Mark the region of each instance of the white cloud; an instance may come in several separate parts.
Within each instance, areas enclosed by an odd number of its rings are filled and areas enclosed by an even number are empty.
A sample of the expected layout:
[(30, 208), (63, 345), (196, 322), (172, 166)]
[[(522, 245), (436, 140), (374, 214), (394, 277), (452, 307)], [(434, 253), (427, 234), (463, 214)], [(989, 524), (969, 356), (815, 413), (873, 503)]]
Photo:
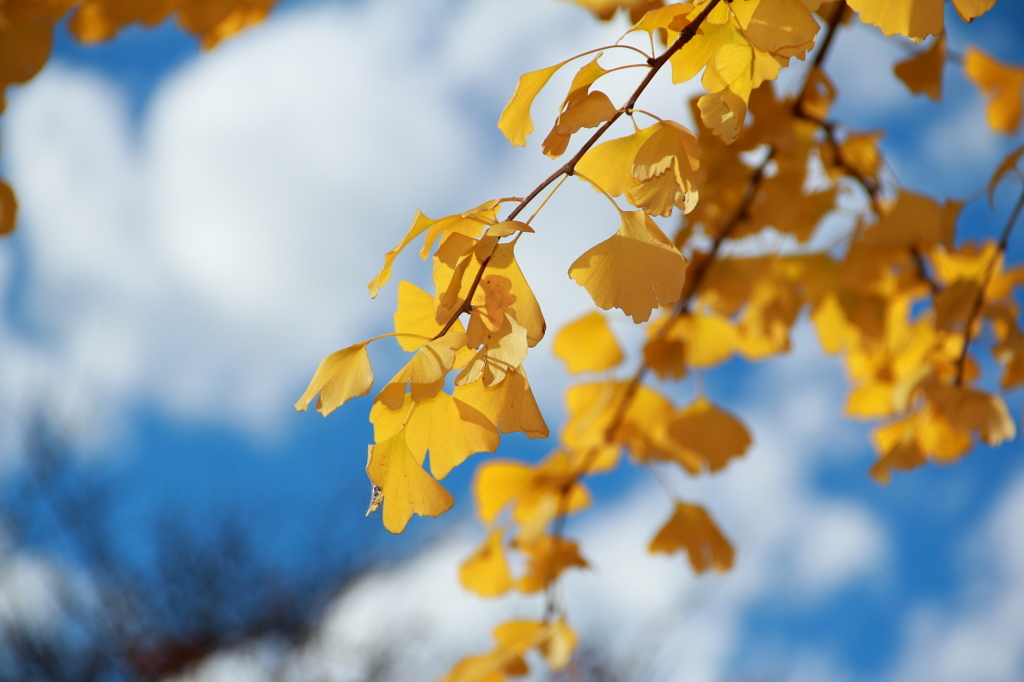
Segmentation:
[[(118, 87), (91, 73), (54, 63), (13, 97), (4, 119), (5, 165), (20, 197), (27, 280), (17, 293), (28, 327), (0, 326), (5, 348), (0, 364), (3, 412), (14, 426), (13, 408), (49, 399), (62, 417), (114, 428), (129, 406), (149, 402), (178, 417), (229, 422), (253, 433), (267, 433), (279, 426), (321, 356), (387, 328), (395, 287), (390, 286), (372, 303), (364, 286), (382, 263), (382, 254), (400, 239), (417, 207), (434, 216), (460, 211), (491, 197), (527, 191), (550, 163), (529, 151), (512, 152), (492, 124), (521, 67), (509, 56), (532, 44), (530, 58), (550, 62), (616, 35), (616, 28), (580, 20), (579, 9), (545, 0), (526, 4), (510, 15), (500, 2), (464, 4), (379, 2), (305, 8), (275, 18), (189, 63), (161, 84), (136, 128), (130, 122)], [(398, 265), (421, 279), (425, 271), (411, 254)], [(493, 109), (484, 127), (475, 105)], [(573, 40), (553, 40), (568, 31)]]

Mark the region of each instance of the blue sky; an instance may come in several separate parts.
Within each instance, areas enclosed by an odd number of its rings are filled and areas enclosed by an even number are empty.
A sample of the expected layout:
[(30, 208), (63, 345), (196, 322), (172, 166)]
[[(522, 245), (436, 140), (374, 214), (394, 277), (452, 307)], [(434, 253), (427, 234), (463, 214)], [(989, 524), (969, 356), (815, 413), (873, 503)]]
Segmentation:
[[(405, 536), (393, 537), (363, 515), (369, 492), (364, 470), (369, 400), (357, 399), (327, 419), (291, 410), (321, 356), (387, 329), (395, 295), (391, 285), (371, 302), (363, 288), (418, 209), (434, 216), (461, 211), (492, 197), (524, 193), (552, 170), (533, 137), (525, 150), (511, 150), (493, 125), (519, 74), (615, 39), (624, 28), (597, 24), (569, 3), (531, 0), (511, 11), (500, 2), (286, 2), (264, 24), (206, 54), (172, 27), (128, 31), (112, 44), (84, 49), (60, 34), (49, 66), (32, 83), (9, 94), (0, 164), (23, 204), (20, 232), (0, 245), (0, 384), (0, 476), (17, 476), (18, 425), (39, 408), (66, 431), (84, 465), (104, 472), (120, 492), (115, 515), (126, 553), (145, 563), (154, 519), (170, 512), (203, 534), (218, 515), (239, 515), (271, 559), (298, 570), (303, 557), (404, 556), (408, 561), (370, 576), (332, 608), (321, 642), (289, 660), (290, 670), (325, 669), (345, 680), (368, 645), (415, 621), (432, 633), (429, 650), (408, 653), (407, 670), (435, 674), (456, 658), (489, 646), (488, 628), (504, 614), (538, 615), (537, 600), (481, 602), (459, 592), (454, 569), (480, 535), (471, 517), (468, 466), (444, 480), (457, 499), (456, 510), (439, 520), (416, 519)], [(642, 549), (669, 508), (649, 476), (635, 470), (595, 485), (600, 506), (573, 524), (596, 571), (567, 578), (565, 595), (573, 623), (624, 667), (641, 654), (655, 679), (1016, 680), (1024, 673), (1024, 475), (1019, 438), (997, 449), (979, 448), (955, 468), (926, 467), (880, 488), (866, 474), (872, 460), (866, 426), (842, 420), (843, 372), (803, 325), (791, 356), (758, 366), (735, 362), (704, 374), (708, 394), (751, 423), (757, 446), (743, 460), (713, 479), (677, 481), (683, 494), (706, 502), (738, 546), (739, 564), (730, 576), (695, 579), (679, 558), (647, 558)], [(896, 176), (908, 187), (940, 196), (964, 197), (983, 184), (999, 159), (1022, 140), (995, 137), (982, 128), (984, 103), (955, 67), (948, 68), (947, 101), (940, 105), (909, 95), (888, 69), (906, 50), (868, 26), (844, 31), (827, 63), (841, 94), (834, 114), (859, 129), (887, 128), (883, 145)], [(595, 242), (593, 226), (607, 217), (588, 189), (569, 185), (538, 220), (538, 235), (519, 254), (553, 329), (587, 310), (587, 294), (563, 277), (569, 262)], [(1006, 0), (969, 27), (947, 12), (954, 49), (973, 41), (1002, 59), (1024, 63), (1024, 7)], [(553, 431), (561, 420), (560, 391), (566, 381), (547, 340), (526, 364)], [(997, 235), (1013, 197), (1003, 191), (994, 211), (975, 200), (960, 218), (963, 235)], [(667, 116), (696, 90), (662, 80), (641, 105)], [(231, 679), (254, 657), (281, 655), (246, 650), (197, 672), (198, 679)], [(506, 437), (502, 453), (536, 459), (549, 445)], [(398, 367), (399, 355), (385, 345), (372, 351), (378, 378)], [(558, 106), (565, 83), (558, 81), (536, 102), (535, 119)], [(429, 271), (410, 254), (396, 265), (405, 277), (425, 285)], [(614, 327), (633, 348), (642, 337), (624, 321)], [(1008, 401), (1019, 426), (1023, 403), (1019, 390)], [(1020, 232), (1011, 240), (1011, 261), (1024, 258)], [(315, 529), (329, 527), (327, 551)]]

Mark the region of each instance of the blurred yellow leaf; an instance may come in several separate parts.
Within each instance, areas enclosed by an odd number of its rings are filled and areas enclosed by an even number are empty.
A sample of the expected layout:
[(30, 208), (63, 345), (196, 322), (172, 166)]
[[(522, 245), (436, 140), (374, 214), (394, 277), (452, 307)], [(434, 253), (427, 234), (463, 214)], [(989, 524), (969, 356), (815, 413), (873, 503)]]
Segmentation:
[(967, 432), (976, 432), (987, 445), (994, 446), (1014, 438), (1016, 434), (1016, 425), (1008, 410), (1002, 397), (996, 394), (991, 394), (965, 387), (937, 386), (927, 391), (928, 398), (936, 408), (940, 410), (954, 428)]
[(459, 573), (460, 582), (464, 588), (484, 597), (493, 597), (506, 593), (512, 586), (512, 580), (504, 553), (502, 540), (504, 531), (495, 529), (473, 554), (461, 565)]
[(536, 593), (545, 589), (566, 570), (573, 567), (587, 568), (589, 564), (580, 556), (578, 546), (573, 541), (546, 535), (528, 544), (522, 544), (518, 547), (527, 557), (526, 571), (517, 584), (517, 589), (524, 594)]
[(952, 243), (956, 223), (962, 204), (948, 199), (943, 207), (929, 197), (904, 190), (900, 194), (897, 204), (890, 213), (864, 232), (863, 243), (869, 246), (882, 248), (915, 246), (924, 251), (938, 243), (948, 245)]
[(933, 42), (930, 47), (895, 65), (894, 70), (895, 75), (915, 94), (925, 93), (931, 100), (940, 101), (942, 97), (943, 72), (946, 56), (946, 40), (944, 31)]
[[(704, 398), (700, 398), (680, 412), (667, 426), (667, 432), (674, 446), (691, 454), (709, 470), (715, 472), (725, 467), (731, 459), (743, 455), (752, 443), (751, 437), (742, 423), (732, 415), (716, 407)], [(681, 460), (684, 464), (691, 460), (687, 457)]]
[(1024, 90), (1024, 67), (1016, 65), (1007, 65), (991, 57), (984, 52), (972, 46), (968, 46), (964, 53), (963, 63), (965, 73), (983, 92), (987, 101), (987, 117), (990, 128), (997, 133), (1014, 134), (1020, 126), (1022, 103), (1022, 90)]
[(568, 666), (571, 659), (577, 643), (577, 638), (574, 632), (566, 623), (563, 618), (559, 618), (547, 624), (539, 639), (537, 647), (546, 660), (549, 667), (556, 672)]
[(568, 371), (572, 373), (603, 371), (619, 364), (623, 358), (622, 351), (605, 318), (601, 313), (595, 311), (567, 325), (556, 335), (553, 347), (554, 354), (566, 363)]
[(710, 568), (720, 573), (729, 570), (732, 566), (734, 558), (734, 550), (703, 507), (677, 502), (672, 516), (650, 543), (649, 551), (653, 553), (673, 553), (681, 550), (685, 550), (694, 569), (699, 574)]

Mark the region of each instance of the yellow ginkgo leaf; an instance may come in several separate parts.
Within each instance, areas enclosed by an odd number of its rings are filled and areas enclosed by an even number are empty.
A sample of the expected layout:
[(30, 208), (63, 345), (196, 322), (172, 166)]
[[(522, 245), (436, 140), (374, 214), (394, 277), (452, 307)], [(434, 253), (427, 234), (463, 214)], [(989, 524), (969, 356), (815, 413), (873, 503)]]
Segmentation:
[[(406, 281), (400, 281), (398, 287), (398, 305), (394, 316), (396, 339), (404, 351), (415, 351), (433, 339), (443, 327), (435, 320), (434, 297), (418, 287)], [(456, 322), (451, 329), (456, 332), (464, 331), (460, 320)]]
[(556, 158), (564, 153), (571, 135), (577, 132), (582, 128), (594, 128), (610, 120), (616, 113), (617, 109), (606, 94), (600, 91), (595, 91), (589, 93), (578, 101), (569, 106), (566, 110), (559, 115), (551, 132), (544, 142), (542, 149), (544, 154), (552, 158)]
[[(728, 21), (715, 22), (713, 14), (705, 21), (697, 35), (670, 57), (673, 84), (683, 83), (694, 77), (708, 64), (713, 60), (724, 44), (748, 45), (747, 41), (738, 28)], [(718, 7), (716, 13), (723, 8)]]
[(405, 430), (407, 445), (417, 461), (422, 461), (424, 453), (429, 449), (431, 474), (440, 481), (453, 469), (473, 454), (483, 452), (494, 452), (501, 440), (494, 425), (478, 410), (444, 392), (439, 392), (435, 397), (415, 403), (405, 425)]
[(754, 7), (749, 19), (741, 22), (743, 34), (753, 47), (758, 50), (785, 58), (795, 57), (802, 59), (813, 46), (819, 26), (807, 6), (800, 0), (760, 0), (760, 2), (747, 2), (746, 5)]
[(732, 415), (718, 408), (704, 398), (700, 398), (679, 413), (667, 426), (667, 432), (674, 446), (696, 456), (700, 462), (712, 472), (720, 470), (726, 466), (731, 459), (743, 455), (752, 443), (751, 437), (742, 423)]
[(896, 64), (894, 68), (895, 75), (903, 81), (913, 94), (925, 93), (931, 100), (940, 101), (942, 96), (943, 71), (946, 55), (946, 40), (945, 33), (941, 33), (928, 49)]
[(928, 409), (919, 416), (916, 432), (916, 436), (922, 452), (936, 460), (943, 463), (951, 463), (958, 460), (969, 451), (973, 443), (969, 432), (962, 431), (954, 426), (940, 410)]
[(623, 405), (623, 400), (626, 384), (620, 381), (604, 381), (572, 385), (565, 393), (568, 418), (563, 428), (562, 441), (574, 451), (585, 452), (599, 449), (612, 440), (618, 438), (620, 434), (609, 434), (608, 430), (612, 425), (618, 411)]
[(601, 313), (595, 311), (569, 324), (560, 331), (555, 338), (553, 349), (554, 354), (565, 362), (570, 373), (577, 373), (591, 371), (602, 371), (618, 365), (624, 357), (617, 341), (611, 331), (605, 318)]
[(633, 160), (632, 174), (636, 180), (645, 180), (661, 174), (670, 169), (672, 158), (678, 159), (684, 171), (695, 171), (699, 168), (700, 148), (696, 137), (685, 127), (673, 121), (661, 121), (651, 126), (654, 130), (645, 142), (639, 147)]
[(368, 285), (371, 298), (375, 298), (379, 291), (380, 287), (384, 286), (389, 279), (393, 263), (398, 254), (414, 239), (430, 227), (435, 221), (429, 218), (417, 209), (417, 211), (412, 224), (406, 235), (398, 245), (384, 255), (384, 266)]
[(673, 553), (680, 550), (685, 550), (696, 573), (702, 573), (709, 568), (721, 573), (730, 569), (734, 559), (734, 550), (703, 507), (678, 502), (671, 518), (661, 529), (650, 544), (649, 551), (653, 553)]
[(383, 522), (386, 529), (393, 533), (401, 533), (413, 514), (436, 517), (450, 509), (454, 502), (453, 497), (418, 464), (406, 443), (404, 433), (398, 433), (385, 441), (371, 446), (367, 472), (370, 479), (383, 493)]
[(456, 351), (466, 345), (466, 334), (462, 332), (449, 332), (445, 336), (423, 345), (412, 358), (388, 383), (375, 398), (375, 402), (380, 402), (393, 410), (397, 410), (403, 405), (405, 390), (411, 384), (412, 399), (417, 402), (434, 397), (443, 387), (446, 375), (453, 367)]
[(994, 131), (1006, 134), (1014, 134), (1020, 126), (1022, 106), (1022, 90), (1024, 90), (1024, 67), (1006, 64), (994, 59), (982, 51), (972, 46), (968, 46), (964, 53), (963, 62), (965, 73), (983, 92), (987, 100), (987, 117), (989, 125)]
[(581, 175), (594, 184), (601, 190), (614, 197), (622, 194), (637, 181), (633, 176), (633, 165), (637, 152), (659, 128), (654, 124), (625, 137), (611, 140), (598, 145), (587, 152), (576, 166)]
[(653, 308), (674, 304), (681, 295), (687, 262), (680, 252), (643, 210), (626, 212), (620, 211), (621, 224), (615, 235), (588, 250), (573, 263), (569, 270), (570, 277), (586, 289), (596, 304), (603, 309), (620, 308), (637, 323), (648, 321)]
[(509, 291), (516, 299), (510, 306), (518, 323), (526, 328), (526, 338), (529, 347), (534, 347), (545, 336), (547, 325), (538, 302), (515, 258), (514, 252), (515, 242), (501, 243), (495, 247), (488, 263), (488, 272), (494, 275), (505, 277), (509, 283)]
[(310, 401), (319, 393), (316, 408), (325, 417), (351, 398), (368, 394), (372, 386), (374, 379), (366, 347), (366, 341), (335, 352), (322, 360), (306, 390), (294, 406), (297, 411), (305, 411)]
[(444, 217), (434, 222), (427, 228), (420, 254), (421, 258), (426, 259), (433, 245), (438, 238), (453, 234), (460, 234), (473, 238), (478, 238), (485, 228), (495, 225), (497, 212), (503, 200), (490, 200), (464, 213)]
[(629, 31), (645, 31), (652, 35), (660, 29), (671, 29), (676, 30), (680, 29), (677, 22), (681, 21), (688, 23), (686, 15), (693, 11), (694, 7), (689, 3), (674, 3), (648, 11), (643, 16)]
[(634, 157), (632, 175), (638, 182), (627, 190), (627, 198), (635, 205), (654, 215), (669, 216), (674, 205), (688, 214), (696, 205), (698, 194), (694, 172), (699, 168), (700, 149), (695, 136), (686, 128), (672, 121), (662, 121), (651, 126), (657, 129), (640, 148)]
[(460, 566), (459, 577), (463, 587), (483, 597), (493, 597), (506, 593), (512, 586), (512, 580), (503, 549), (503, 530), (494, 530), (470, 557)]
[(549, 430), (542, 416), (522, 365), (505, 376), (504, 380), (493, 386), (486, 386), (482, 379), (455, 387), (454, 396), (481, 411), (501, 433), (522, 432), (530, 438), (546, 438), (549, 434)]
[(968, 279), (960, 279), (942, 290), (934, 296), (935, 322), (936, 328), (946, 331), (953, 331), (962, 326), (968, 318), (981, 292), (981, 283), (977, 281)]
[(690, 366), (697, 368), (705, 368), (717, 365), (731, 357), (736, 350), (738, 341), (736, 329), (732, 322), (726, 317), (714, 312), (681, 315), (670, 324), (664, 335), (666, 341), (679, 340), (685, 345), (685, 359)]
[[(403, 430), (410, 416), (415, 403), (410, 394), (405, 394), (402, 405), (394, 411), (380, 402), (375, 402), (371, 408), (368, 420), (373, 424), (375, 442), (380, 443)], [(417, 461), (422, 464), (424, 457), (424, 452), (420, 452), (417, 457)]]
[(727, 144), (732, 143), (737, 137), (745, 119), (747, 109), (745, 100), (728, 88), (702, 96), (698, 102), (702, 121), (714, 134), (722, 139)]
[(481, 328), (470, 323), (469, 336), (473, 344), (480, 343), (484, 344), (470, 360), (454, 381), (459, 386), (474, 382), (482, 377), (486, 387), (492, 387), (503, 381), (507, 374), (520, 366), (528, 354), (526, 330), (511, 317), (505, 317), (502, 327), (494, 332), (483, 330), (479, 339), (474, 339), (474, 331)]
[(527, 564), (525, 573), (517, 582), (516, 589), (525, 594), (540, 592), (557, 579), (565, 570), (575, 567), (585, 568), (589, 565), (580, 555), (577, 543), (565, 539), (546, 535), (528, 544), (520, 545), (519, 549), (527, 556)]
[(497, 125), (513, 146), (525, 146), (526, 138), (534, 129), (530, 114), (532, 104), (537, 95), (554, 73), (570, 60), (566, 60), (553, 66), (524, 74), (520, 77), (513, 95), (501, 114)]
[(675, 207), (686, 213), (692, 211), (697, 201), (697, 193), (692, 180), (681, 172), (679, 161), (673, 157), (670, 162), (670, 169), (661, 174), (635, 184), (627, 190), (626, 197), (631, 204), (646, 211), (650, 215), (669, 217)]

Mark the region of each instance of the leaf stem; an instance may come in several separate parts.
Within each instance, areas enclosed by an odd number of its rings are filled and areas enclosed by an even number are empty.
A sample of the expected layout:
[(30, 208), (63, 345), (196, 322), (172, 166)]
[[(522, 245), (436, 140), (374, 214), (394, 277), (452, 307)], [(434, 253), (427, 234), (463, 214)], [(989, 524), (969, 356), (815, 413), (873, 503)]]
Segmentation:
[(574, 175), (589, 183), (593, 187), (595, 188), (609, 200), (619, 213), (623, 213), (612, 196), (595, 182), (583, 174), (575, 171)]
[[(531, 215), (525, 222), (529, 225), (532, 221), (539, 213), (554, 194), (561, 186), (568, 177), (569, 176), (563, 176), (556, 184)], [(520, 231), (519, 235), (522, 235)]]

